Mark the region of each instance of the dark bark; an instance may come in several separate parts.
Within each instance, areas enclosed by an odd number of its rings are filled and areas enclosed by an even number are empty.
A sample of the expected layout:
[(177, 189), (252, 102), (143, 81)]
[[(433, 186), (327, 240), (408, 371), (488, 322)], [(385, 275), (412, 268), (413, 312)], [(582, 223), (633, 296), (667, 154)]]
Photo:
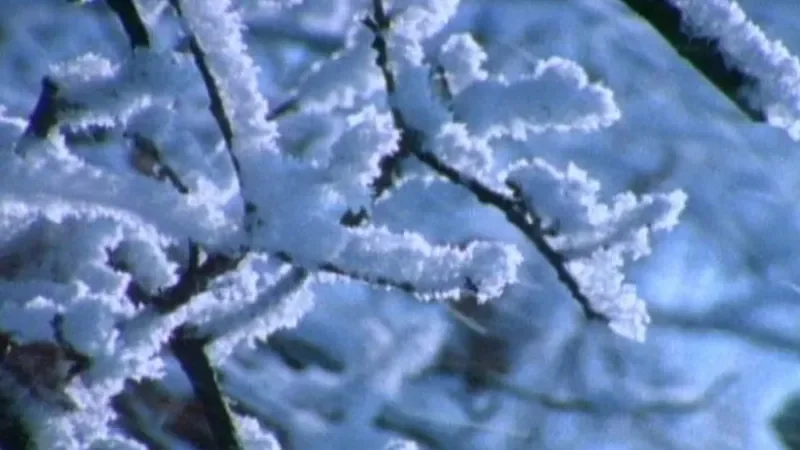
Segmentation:
[(123, 26), (125, 32), (128, 37), (131, 48), (136, 49), (137, 47), (146, 48), (150, 48), (150, 39), (146, 28), (140, 15), (139, 15), (133, 0), (105, 0), (109, 7), (115, 12)]
[(31, 450), (35, 448), (30, 433), (27, 429), (19, 416), (17, 411), (12, 407), (13, 403), (6, 398), (0, 397), (0, 449), (5, 450)]
[(58, 104), (57, 97), (59, 90), (59, 86), (49, 77), (42, 78), (42, 90), (33, 111), (30, 116), (28, 126), (25, 132), (26, 136), (31, 134), (40, 139), (46, 139), (49, 134), (58, 125)]
[(213, 279), (236, 268), (244, 256), (233, 257), (220, 254), (210, 255), (203, 263), (199, 265), (199, 255), (200, 249), (198, 245), (190, 242), (190, 255), (187, 268), (178, 282), (149, 301), (157, 309), (164, 314), (172, 312), (189, 302), (196, 295), (205, 291)]
[(225, 399), (218, 381), (217, 375), (205, 350), (207, 340), (192, 335), (192, 329), (184, 325), (176, 330), (170, 340), (170, 348), (188, 377), (193, 388), (194, 394), (203, 406), (206, 419), (218, 448), (224, 450), (239, 450), (243, 448), (238, 436), (230, 409)]

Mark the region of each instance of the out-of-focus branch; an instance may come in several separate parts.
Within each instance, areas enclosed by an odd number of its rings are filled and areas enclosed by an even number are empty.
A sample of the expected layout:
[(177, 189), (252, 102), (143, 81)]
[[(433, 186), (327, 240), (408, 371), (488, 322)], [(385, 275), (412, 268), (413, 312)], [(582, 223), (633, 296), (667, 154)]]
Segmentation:
[(44, 77), (41, 82), (42, 88), (38, 99), (33, 111), (30, 116), (28, 121), (28, 125), (23, 136), (28, 136), (32, 135), (39, 139), (45, 139), (58, 124), (58, 105), (57, 96), (59, 91), (59, 87), (56, 82), (49, 77)]
[(150, 48), (150, 41), (148, 33), (143, 21), (137, 10), (133, 0), (105, 0), (109, 7), (115, 12), (123, 26), (125, 32), (128, 37), (131, 48), (136, 49), (137, 47), (146, 48)]
[(681, 11), (667, 0), (620, 0), (657, 30), (679, 54), (703, 75), (753, 121), (761, 122), (765, 121), (765, 113), (759, 109), (752, 107), (741, 95), (742, 89), (754, 83), (753, 79), (733, 65), (726, 63), (718, 41), (714, 39), (692, 37), (682, 25), (684, 19)]
[(34, 450), (34, 443), (30, 431), (26, 429), (26, 426), (13, 407), (14, 403), (3, 395), (0, 395), (0, 449), (7, 449)]
[[(674, 314), (657, 310), (652, 312), (657, 319), (660, 326), (674, 328), (691, 332), (711, 332), (720, 333), (741, 339), (748, 343), (768, 349), (782, 351), (800, 358), (800, 338), (766, 327), (756, 327), (736, 317), (730, 317), (722, 311), (715, 310), (700, 317), (691, 317), (687, 315)], [(720, 317), (714, 313), (719, 313)]]
[(137, 170), (143, 174), (160, 180), (167, 179), (177, 191), (183, 194), (187, 194), (189, 189), (179, 176), (175, 170), (163, 161), (162, 153), (156, 144), (150, 139), (138, 133), (133, 133), (127, 136), (132, 140), (133, 146), (132, 163)]
[[(33, 443), (31, 434), (25, 425), (14, 405), (13, 399), (7, 397), (7, 393), (0, 389), (0, 448), (5, 449), (22, 449), (26, 450), (32, 448)], [(0, 331), (0, 382), (6, 382), (2, 378), (10, 375), (5, 372), (3, 365), (6, 358), (17, 344), (13, 340), (11, 335)]]
[(271, 108), (265, 117), (267, 121), (272, 121), (277, 120), (287, 114), (297, 111), (299, 108), (299, 102), (297, 98), (292, 98), (280, 104), (276, 108)]
[[(545, 230), (541, 220), (533, 209), (533, 205), (526, 205), (519, 194), (513, 197), (495, 191), (476, 180), (441, 161), (435, 154), (424, 150), (422, 133), (408, 126), (401, 113), (397, 108), (391, 108), (395, 126), (401, 133), (401, 150), (392, 156), (401, 158), (408, 154), (412, 154), (430, 168), (451, 182), (467, 189), (482, 203), (495, 207), (504, 213), (509, 222), (526, 236), (555, 271), (560, 282), (566, 287), (573, 298), (580, 304), (587, 318), (608, 320), (592, 309), (590, 300), (581, 291), (578, 283), (566, 267), (566, 259), (547, 242)], [(387, 91), (391, 96), (396, 87), (396, 82), (389, 63), (388, 46), (383, 32), (391, 26), (382, 5), (382, 0), (373, 0), (374, 9), (373, 16), (362, 21), (375, 35), (373, 47), (378, 54), (376, 61), (385, 79)], [(376, 188), (386, 188), (387, 179), (400, 160), (392, 159), (382, 161), (382, 178), (377, 179), (381, 184), (376, 184)]]
[(306, 27), (297, 20), (273, 18), (259, 18), (247, 21), (247, 27), (249, 31), (256, 39), (268, 41), (292, 41), (303, 45), (305, 49), (326, 55), (331, 54), (345, 46), (344, 37), (338, 34), (328, 33)]

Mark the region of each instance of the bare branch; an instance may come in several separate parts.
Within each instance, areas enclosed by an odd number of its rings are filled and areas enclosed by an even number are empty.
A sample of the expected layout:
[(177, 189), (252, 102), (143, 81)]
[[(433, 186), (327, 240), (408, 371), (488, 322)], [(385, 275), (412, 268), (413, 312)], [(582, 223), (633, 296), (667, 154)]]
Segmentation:
[(148, 33), (142, 19), (137, 10), (133, 0), (105, 0), (109, 7), (115, 12), (123, 26), (125, 32), (128, 37), (131, 48), (135, 50), (137, 47), (146, 48), (150, 48), (150, 41)]
[(40, 139), (46, 139), (58, 123), (58, 105), (57, 96), (60, 89), (56, 82), (49, 77), (42, 78), (42, 88), (40, 95), (33, 111), (29, 118), (27, 127), (23, 136), (28, 136), (32, 135)]

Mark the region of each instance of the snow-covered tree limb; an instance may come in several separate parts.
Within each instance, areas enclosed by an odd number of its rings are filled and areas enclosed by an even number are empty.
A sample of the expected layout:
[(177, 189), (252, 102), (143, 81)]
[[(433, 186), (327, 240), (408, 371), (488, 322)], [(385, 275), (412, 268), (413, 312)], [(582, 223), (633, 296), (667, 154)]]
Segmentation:
[[(580, 306), (588, 318), (605, 320), (618, 333), (639, 340), (644, 339), (644, 330), (649, 320), (643, 303), (627, 285), (614, 286), (597, 284), (607, 273), (600, 274), (590, 267), (606, 264), (599, 261), (569, 261), (548, 237), (547, 224), (526, 192), (536, 192), (537, 188), (519, 185), (508, 172), (500, 174), (501, 184), (492, 177), (488, 140), (507, 134), (525, 140), (527, 129), (537, 134), (548, 130), (593, 129), (608, 126), (620, 117), (609, 90), (600, 86), (590, 85), (581, 69), (572, 62), (554, 59), (541, 63), (533, 77), (520, 83), (531, 83), (531, 95), (524, 95), (525, 101), (512, 108), (513, 99), (502, 99), (504, 90), (512, 91), (512, 84), (501, 78), (496, 81), (487, 76), (469, 76), (460, 88), (453, 105), (466, 113), (453, 118), (466, 121), (465, 126), (454, 125), (443, 111), (439, 110), (420, 82), (422, 62), (416, 40), (435, 29), (407, 27), (405, 20), (427, 22), (411, 13), (408, 20), (398, 12), (392, 23), (380, 0), (374, 0), (372, 15), (362, 22), (374, 33), (373, 47), (378, 54), (375, 61), (380, 68), (392, 106), (392, 118), (401, 135), (401, 151), (391, 156), (410, 154), (448, 181), (465, 188), (479, 201), (500, 210), (510, 223), (523, 233), (556, 273), (558, 279)], [(556, 95), (551, 99), (542, 92), (566, 92), (573, 103), (563, 114), (555, 111), (557, 103), (563, 103), (563, 98)], [(532, 96), (539, 94), (546, 115), (532, 107), (532, 114), (525, 111)], [(666, 207), (667, 216), (675, 216), (684, 206), (679, 194), (671, 206)], [(470, 52), (479, 65), (485, 57), (473, 48)], [(474, 64), (457, 64), (468, 72), (475, 73)], [(398, 49), (395, 58), (390, 53), (390, 47)], [(383, 166), (382, 177), (392, 172)], [(398, 160), (390, 160), (384, 164), (396, 165)], [(479, 108), (471, 109), (467, 106), (480, 104)], [(539, 80), (550, 88), (538, 86)], [(422, 114), (420, 105), (428, 106)], [(622, 274), (615, 274), (614, 278), (622, 279)]]
[(751, 119), (785, 129), (794, 141), (800, 138), (800, 62), (779, 40), (770, 40), (760, 28), (749, 19), (739, 4), (731, 0), (622, 0), (625, 4), (651, 24), (670, 44), (675, 50), (700, 72)]

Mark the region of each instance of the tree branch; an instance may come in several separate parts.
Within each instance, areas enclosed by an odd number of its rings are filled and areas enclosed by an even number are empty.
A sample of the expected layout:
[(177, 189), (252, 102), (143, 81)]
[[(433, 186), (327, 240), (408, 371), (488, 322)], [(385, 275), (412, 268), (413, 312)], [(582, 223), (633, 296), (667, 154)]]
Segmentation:
[(158, 147), (155, 142), (139, 133), (136, 132), (132, 133), (124, 133), (123, 136), (130, 138), (133, 145), (133, 152), (132, 159), (133, 164), (141, 174), (163, 181), (166, 178), (179, 193), (183, 194), (187, 194), (189, 189), (174, 169), (163, 161), (161, 150)]
[(238, 436), (229, 407), (223, 396), (215, 371), (205, 351), (206, 339), (193, 336), (193, 328), (183, 325), (174, 332), (170, 340), (170, 348), (189, 378), (195, 394), (203, 406), (204, 412), (218, 449), (238, 450), (243, 448)]
[(33, 135), (40, 139), (45, 139), (58, 124), (58, 116), (57, 118), (58, 106), (57, 95), (60, 89), (54, 80), (47, 76), (42, 79), (42, 89), (36, 105), (28, 120), (28, 125), (23, 135)]
[[(401, 113), (396, 108), (392, 108), (391, 113), (397, 129), (401, 131), (400, 137), (399, 150), (382, 158), (379, 163), (380, 175), (373, 181), (374, 197), (379, 197), (394, 185), (395, 181), (399, 174), (400, 164), (412, 154), (412, 149), (419, 144), (416, 134), (407, 132), (407, 127)], [(375, 62), (382, 74), (388, 95), (393, 95), (396, 89), (396, 81), (389, 67), (388, 45), (383, 33), (391, 28), (391, 23), (383, 8), (382, 0), (373, 0), (373, 17), (368, 17), (363, 20), (364, 25), (374, 33), (374, 39), (372, 45), (377, 54)]]
[[(431, 294), (422, 291), (415, 286), (412, 282), (401, 280), (392, 279), (385, 277), (368, 275), (370, 274), (345, 269), (331, 262), (322, 262), (315, 266), (305, 269), (340, 276), (355, 281), (359, 281), (374, 286), (397, 290), (416, 296), (423, 296)], [(471, 280), (465, 279), (462, 295), (474, 295), (477, 289)], [(282, 261), (288, 264), (295, 264), (293, 257), (285, 252), (279, 252), (275, 256)]]
[(213, 279), (235, 268), (244, 259), (244, 254), (233, 257), (221, 254), (210, 255), (201, 265), (199, 261), (199, 255), (200, 249), (197, 243), (190, 242), (190, 254), (187, 269), (178, 282), (149, 301), (160, 313), (165, 314), (172, 312), (189, 302), (192, 297), (206, 290)]
[[(206, 60), (206, 56), (203, 50), (200, 46), (195, 36), (191, 34), (190, 30), (186, 29), (190, 51), (201, 74), (210, 102), (209, 108), (222, 134), (224, 140), (229, 151), (232, 149), (233, 134), (233, 128), (230, 119), (226, 114), (222, 100), (222, 96)], [(179, 17), (183, 17), (183, 12), (179, 0), (170, 0), (170, 4), (175, 10)], [(240, 173), (240, 167), (239, 162), (235, 155), (231, 151), (231, 158), (238, 176)]]
[(736, 67), (726, 63), (718, 41), (715, 39), (691, 37), (682, 26), (683, 20), (682, 12), (666, 0), (620, 0), (657, 30), (679, 54), (685, 59), (753, 121), (764, 122), (766, 118), (764, 111), (752, 107), (740, 94), (744, 88), (756, 82), (753, 78), (744, 73)]
[[(572, 297), (580, 304), (586, 317), (592, 319), (609, 320), (592, 309), (590, 300), (581, 291), (578, 283), (566, 267), (566, 259), (547, 242), (541, 220), (533, 209), (532, 205), (525, 205), (520, 196), (511, 198), (482, 184), (477, 180), (447, 165), (434, 154), (423, 149), (424, 134), (407, 125), (400, 111), (396, 108), (391, 108), (395, 126), (401, 132), (401, 151), (393, 156), (405, 153), (413, 154), (420, 161), (451, 182), (469, 190), (478, 201), (496, 208), (503, 212), (510, 223), (518, 229), (526, 236), (555, 271), (560, 282), (565, 285)], [(396, 86), (394, 76), (389, 66), (388, 46), (382, 32), (389, 27), (388, 19), (383, 9), (381, 0), (374, 0), (374, 18), (366, 18), (363, 23), (376, 35), (372, 46), (378, 53), (376, 60), (384, 77), (389, 95), (393, 93)], [(387, 167), (394, 167), (399, 161), (384, 161)]]
[(30, 432), (26, 427), (24, 422), (15, 409), (13, 401), (0, 395), (0, 427), (0, 449), (27, 450), (34, 450), (35, 446)]
[(137, 10), (133, 0), (105, 0), (109, 7), (115, 12), (123, 26), (125, 32), (128, 37), (131, 49), (142, 48), (150, 48), (150, 41), (148, 33), (142, 19)]

